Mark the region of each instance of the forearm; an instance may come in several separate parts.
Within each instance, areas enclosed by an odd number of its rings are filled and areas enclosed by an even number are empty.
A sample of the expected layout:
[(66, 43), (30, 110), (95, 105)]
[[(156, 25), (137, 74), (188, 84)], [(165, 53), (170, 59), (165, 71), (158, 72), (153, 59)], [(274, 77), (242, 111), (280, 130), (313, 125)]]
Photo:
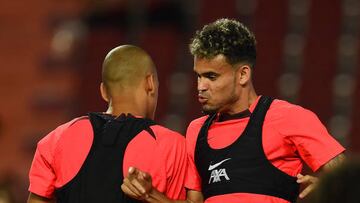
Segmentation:
[(49, 199), (44, 197), (39, 196), (33, 193), (30, 193), (28, 198), (27, 203), (53, 203), (54, 201), (53, 199)]
[[(318, 178), (314, 177), (315, 176), (306, 175), (304, 176), (300, 174), (298, 174), (297, 177), (297, 182), (300, 183), (304, 184), (308, 184), (306, 188), (300, 193), (299, 197), (302, 198), (306, 196), (315, 188), (318, 181)], [(334, 169), (343, 163), (345, 159), (345, 155), (343, 153), (336, 156), (332, 159), (322, 166), (320, 172), (322, 173), (326, 173)]]
[(332, 159), (323, 166), (321, 170), (325, 172), (328, 171), (332, 170), (340, 165), (344, 162), (345, 158), (345, 157), (344, 153), (342, 153), (338, 155)]

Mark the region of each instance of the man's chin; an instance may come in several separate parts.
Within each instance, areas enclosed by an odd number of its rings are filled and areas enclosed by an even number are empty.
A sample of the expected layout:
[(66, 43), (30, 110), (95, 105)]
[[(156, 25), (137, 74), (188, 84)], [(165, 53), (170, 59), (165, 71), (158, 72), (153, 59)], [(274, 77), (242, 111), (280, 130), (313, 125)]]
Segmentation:
[(202, 112), (207, 115), (211, 115), (217, 113), (217, 109), (214, 109), (202, 108)]

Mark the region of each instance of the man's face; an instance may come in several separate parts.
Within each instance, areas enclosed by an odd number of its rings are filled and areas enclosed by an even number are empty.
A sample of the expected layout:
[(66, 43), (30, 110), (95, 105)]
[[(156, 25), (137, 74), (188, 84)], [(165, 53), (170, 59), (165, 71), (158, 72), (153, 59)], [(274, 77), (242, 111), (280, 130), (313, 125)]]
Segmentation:
[(236, 84), (236, 69), (231, 66), (226, 60), (225, 56), (221, 55), (218, 55), (212, 59), (194, 57), (194, 70), (198, 77), (197, 85), (198, 93), (198, 99), (202, 106), (202, 110), (206, 113), (219, 112), (226, 112), (233, 108), (236, 102), (239, 98), (239, 88)]
[(151, 111), (150, 113), (152, 117), (150, 118), (154, 119), (155, 117), (156, 107), (157, 109), (158, 96), (159, 84), (158, 77), (156, 73), (155, 72), (153, 76), (154, 82), (154, 87), (155, 85), (154, 89), (155, 87), (154, 96), (153, 94), (151, 99), (150, 106), (150, 111)]

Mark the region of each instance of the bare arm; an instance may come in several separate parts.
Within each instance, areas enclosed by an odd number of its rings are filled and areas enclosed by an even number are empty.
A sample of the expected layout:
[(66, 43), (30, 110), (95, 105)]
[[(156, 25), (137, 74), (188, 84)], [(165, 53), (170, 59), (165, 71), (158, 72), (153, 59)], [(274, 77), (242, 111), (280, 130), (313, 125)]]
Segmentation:
[[(300, 198), (304, 198), (306, 196), (312, 191), (313, 191), (316, 186), (317, 182), (318, 182), (318, 178), (313, 176), (300, 174), (296, 177), (298, 178), (297, 182), (303, 184), (308, 184), (308, 185), (299, 195)], [(321, 173), (325, 173), (332, 170), (340, 165), (345, 159), (345, 155), (342, 153), (341, 153), (322, 166), (320, 169)]]
[(45, 198), (37, 195), (33, 193), (30, 193), (28, 198), (27, 203), (52, 203), (55, 202), (51, 199)]
[(338, 155), (332, 159), (323, 166), (322, 165), (321, 171), (326, 172), (332, 170), (340, 165), (344, 162), (345, 158), (345, 157), (344, 153), (342, 153)]

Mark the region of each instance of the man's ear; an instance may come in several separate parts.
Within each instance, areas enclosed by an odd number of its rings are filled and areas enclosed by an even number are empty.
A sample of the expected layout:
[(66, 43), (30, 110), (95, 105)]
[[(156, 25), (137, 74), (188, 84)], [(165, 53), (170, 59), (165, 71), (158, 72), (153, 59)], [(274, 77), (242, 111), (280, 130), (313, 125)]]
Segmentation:
[(101, 82), (100, 86), (100, 90), (102, 98), (107, 102), (109, 102), (109, 96), (106, 88), (103, 82)]
[(236, 72), (239, 84), (241, 85), (245, 85), (246, 84), (251, 80), (251, 76), (252, 72), (251, 67), (247, 64), (240, 64)]
[(156, 79), (154, 74), (148, 74), (146, 77), (146, 92), (150, 94), (154, 94), (156, 90), (156, 83), (155, 85)]

